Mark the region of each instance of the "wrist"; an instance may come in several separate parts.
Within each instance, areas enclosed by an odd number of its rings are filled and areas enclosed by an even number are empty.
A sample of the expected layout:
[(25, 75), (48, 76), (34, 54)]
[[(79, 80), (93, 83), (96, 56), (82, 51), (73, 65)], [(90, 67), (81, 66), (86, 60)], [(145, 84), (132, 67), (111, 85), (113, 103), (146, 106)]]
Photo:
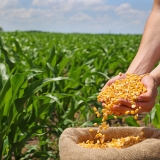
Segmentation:
[(152, 71), (149, 75), (153, 77), (154, 80), (157, 87), (159, 87), (160, 85), (160, 76), (159, 76), (153, 72)]

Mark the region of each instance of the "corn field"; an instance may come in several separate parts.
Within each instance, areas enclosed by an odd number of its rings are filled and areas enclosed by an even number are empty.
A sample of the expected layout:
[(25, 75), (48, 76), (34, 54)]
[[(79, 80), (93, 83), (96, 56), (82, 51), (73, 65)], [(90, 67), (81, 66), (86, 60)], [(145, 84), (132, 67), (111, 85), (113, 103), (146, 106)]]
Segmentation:
[[(42, 32), (22, 32), (16, 31), (14, 32), (1, 32), (0, 39), (0, 159), (8, 160), (13, 159), (27, 160), (31, 159), (54, 160), (59, 160), (58, 140), (63, 130), (69, 127), (83, 127), (92, 126), (94, 122), (100, 123), (101, 119), (96, 117), (92, 107), (101, 108), (101, 104), (97, 102), (97, 95), (108, 79), (116, 75), (120, 72), (125, 72), (136, 53), (141, 39), (141, 35), (125, 35), (103, 34), (66, 34)], [(152, 125), (160, 129), (160, 114), (156, 114), (160, 111), (159, 99), (157, 99), (155, 106), (151, 112), (145, 116), (143, 120), (145, 125)], [(140, 126), (132, 117), (127, 117), (124, 123), (130, 126)], [(36, 139), (39, 143), (32, 145), (28, 144), (31, 139)], [(109, 116), (109, 121), (112, 121), (113, 116)], [(120, 115), (118, 119), (120, 123), (122, 119)], [(117, 123), (111, 125), (120, 125)]]

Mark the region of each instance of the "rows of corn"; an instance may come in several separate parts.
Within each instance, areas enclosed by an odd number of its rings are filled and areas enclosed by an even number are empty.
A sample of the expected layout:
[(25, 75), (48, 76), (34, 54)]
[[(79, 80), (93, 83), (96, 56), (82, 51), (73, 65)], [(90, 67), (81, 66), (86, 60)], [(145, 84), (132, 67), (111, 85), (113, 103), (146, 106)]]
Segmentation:
[[(120, 72), (124, 72), (130, 63), (138, 48), (141, 37), (140, 35), (131, 35), (79, 34), (69, 34), (34, 32), (20, 32), (1, 32), (0, 41), (0, 128), (0, 157), (6, 160), (10, 160), (13, 156), (17, 159), (25, 160), (33, 158), (50, 159), (59, 159), (58, 146), (58, 141), (59, 137), (65, 128), (72, 127), (80, 127), (93, 126), (94, 123), (101, 124), (102, 117), (96, 117), (93, 109), (95, 106), (98, 111), (102, 108), (101, 104), (97, 102), (97, 97), (100, 90), (108, 79)], [(159, 99), (155, 107), (151, 113), (146, 116), (144, 120), (146, 124), (151, 123), (157, 127), (159, 127), (160, 118), (158, 114), (159, 107)], [(128, 115), (123, 123), (125, 125), (139, 126), (136, 120)], [(35, 145), (28, 145), (29, 139), (35, 139), (39, 142)], [(108, 115), (108, 122), (115, 121), (113, 115)], [(122, 117), (118, 116), (116, 121), (122, 121)]]

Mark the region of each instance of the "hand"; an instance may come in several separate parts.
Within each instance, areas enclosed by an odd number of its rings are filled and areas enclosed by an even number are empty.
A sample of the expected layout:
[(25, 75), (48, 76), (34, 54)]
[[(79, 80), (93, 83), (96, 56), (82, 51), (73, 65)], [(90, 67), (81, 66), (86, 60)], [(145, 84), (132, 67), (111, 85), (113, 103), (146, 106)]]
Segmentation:
[[(158, 93), (158, 89), (157, 91), (158, 86), (155, 79), (150, 75), (148, 75), (142, 78), (142, 82), (146, 88), (147, 90), (147, 92), (142, 94), (138, 97), (138, 99), (136, 103), (136, 108), (142, 107), (141, 108), (141, 110), (139, 110), (139, 114), (141, 112), (147, 112), (151, 111), (151, 110), (154, 106), (155, 101)], [(124, 99), (120, 99), (119, 102), (120, 104), (121, 102), (121, 105), (117, 105), (113, 106), (113, 111), (116, 113), (124, 114), (126, 111), (130, 111), (133, 110), (131, 107), (132, 104), (128, 101)]]
[[(110, 79), (105, 85), (102, 89), (101, 91), (105, 90), (106, 87), (109, 86), (117, 80), (121, 79), (125, 79), (126, 77), (127, 76), (123, 73), (118, 73), (120, 74)], [(102, 104), (103, 107), (104, 103), (103, 99), (102, 98), (100, 101)]]
[(120, 74), (110, 79), (105, 85), (102, 89), (103, 91), (107, 85), (108, 86), (109, 86), (117, 80), (121, 79), (125, 79), (126, 75), (124, 73), (120, 73)]

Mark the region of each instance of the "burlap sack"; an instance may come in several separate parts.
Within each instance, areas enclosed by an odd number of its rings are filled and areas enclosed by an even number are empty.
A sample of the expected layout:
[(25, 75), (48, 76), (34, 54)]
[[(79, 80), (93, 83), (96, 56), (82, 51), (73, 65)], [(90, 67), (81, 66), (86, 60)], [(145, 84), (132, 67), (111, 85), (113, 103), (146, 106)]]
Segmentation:
[(79, 142), (82, 142), (88, 140), (93, 140), (94, 137), (98, 128), (94, 128), (94, 132), (89, 132), (89, 128), (69, 128), (67, 129), (61, 134), (59, 142), (60, 158), (62, 160), (160, 160), (160, 130), (154, 128), (140, 127), (110, 127), (104, 132), (107, 140), (111, 140), (111, 138), (117, 138), (124, 137), (132, 135), (135, 136), (139, 135), (143, 130), (144, 134), (144, 135), (147, 139), (139, 143), (129, 147), (121, 149), (115, 148), (95, 149), (97, 148), (84, 148), (78, 145)]

